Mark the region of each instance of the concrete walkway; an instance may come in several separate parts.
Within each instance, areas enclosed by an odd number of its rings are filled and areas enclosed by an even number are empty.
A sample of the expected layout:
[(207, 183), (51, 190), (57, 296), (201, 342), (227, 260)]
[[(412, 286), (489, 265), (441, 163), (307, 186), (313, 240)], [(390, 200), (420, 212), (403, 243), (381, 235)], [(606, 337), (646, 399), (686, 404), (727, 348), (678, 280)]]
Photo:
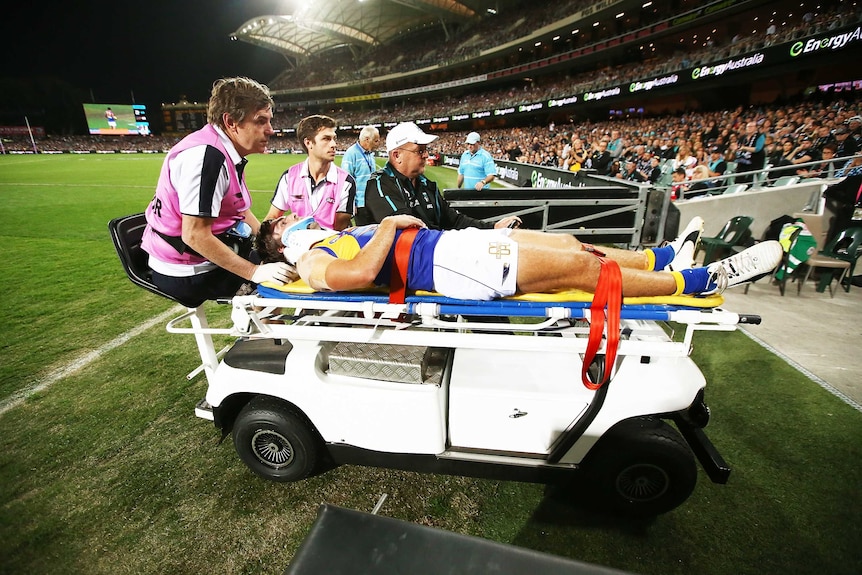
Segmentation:
[(797, 284), (788, 282), (785, 296), (781, 297), (778, 285), (771, 285), (765, 278), (751, 285), (747, 295), (742, 286), (725, 291), (724, 309), (739, 313), (752, 313), (760, 315), (763, 321), (760, 325), (740, 328), (754, 339), (812, 375), (814, 380), (858, 409), (862, 412), (862, 287), (853, 286), (847, 294), (833, 282), (834, 298), (830, 298), (830, 292), (816, 293), (816, 283), (811, 279), (803, 286), (801, 294), (797, 296)]

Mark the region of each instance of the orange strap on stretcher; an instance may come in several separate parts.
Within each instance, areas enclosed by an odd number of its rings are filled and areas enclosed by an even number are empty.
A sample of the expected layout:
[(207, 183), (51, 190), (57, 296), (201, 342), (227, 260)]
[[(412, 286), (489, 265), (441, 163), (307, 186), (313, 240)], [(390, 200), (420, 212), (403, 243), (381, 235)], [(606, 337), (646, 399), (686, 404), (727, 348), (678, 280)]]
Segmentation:
[(403, 230), (395, 243), (393, 263), (391, 272), (389, 304), (401, 304), (405, 303), (407, 280), (407, 272), (409, 265), (409, 258), (412, 244), (419, 229), (414, 227)]
[[(588, 389), (596, 390), (609, 381), (615, 363), (620, 337), (620, 313), (622, 301), (622, 283), (620, 267), (617, 263), (603, 257), (598, 257), (601, 265), (599, 277), (590, 310), (590, 326), (589, 337), (582, 367), (582, 382)], [(596, 358), (602, 340), (605, 323), (605, 314), (607, 314), (607, 344), (604, 358)], [(590, 379), (589, 368), (594, 362), (598, 362), (599, 374), (595, 383)]]

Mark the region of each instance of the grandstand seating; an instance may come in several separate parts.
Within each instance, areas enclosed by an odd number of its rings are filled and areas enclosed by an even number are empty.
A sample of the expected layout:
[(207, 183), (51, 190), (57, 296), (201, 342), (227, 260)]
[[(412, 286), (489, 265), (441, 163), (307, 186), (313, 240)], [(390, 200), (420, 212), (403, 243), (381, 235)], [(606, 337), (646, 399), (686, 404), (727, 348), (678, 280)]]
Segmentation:
[[(333, 116), (341, 127), (421, 118), (476, 109), (514, 106), (586, 88), (600, 89), (649, 74), (665, 73), (795, 37), (801, 33), (835, 28), (859, 20), (859, 11), (846, 10), (840, 0), (826, 1), (821, 12), (809, 20), (800, 9), (783, 23), (779, 34), (769, 39), (761, 29), (744, 38), (727, 38), (729, 28), (725, 22), (704, 45), (670, 46), (677, 35), (655, 33), (655, 26), (667, 20), (666, 2), (656, 2), (656, 12), (629, 19), (614, 27), (600, 26), (577, 45), (621, 39), (618, 48), (606, 48), (613, 61), (583, 58), (560, 69), (547, 64), (548, 73), (535, 74), (528, 83), (516, 75), (499, 83), (482, 84), (479, 89), (453, 88), (433, 94), (369, 103), (358, 97), (354, 101), (310, 106), (303, 100), (328, 91), (329, 85), (306, 86), (297, 80), (298, 75), (322, 83), (328, 70), (347, 66), (327, 53), (331, 65), (321, 66), (311, 58), (305, 65), (319, 67), (320, 74), (302, 74), (303, 66), (279, 78), (273, 89), (286, 85), (308, 88), (305, 92), (275, 92), (278, 106), (273, 123), (276, 128), (292, 128), (307, 113), (323, 113)], [(636, 113), (607, 118), (607, 104), (597, 104), (606, 117), (559, 117), (557, 126), (537, 125), (536, 118), (549, 118), (548, 111), (518, 123), (489, 122), (480, 128), (484, 147), (498, 159), (517, 158), (518, 162), (548, 165), (554, 155), (562, 161), (566, 143), (579, 138), (588, 148), (614, 129), (622, 132), (625, 150), (623, 159), (635, 158), (643, 171), (650, 155), (666, 156), (667, 149), (685, 141), (695, 154), (712, 142), (726, 147), (740, 132), (745, 119), (768, 122), (770, 134), (777, 139), (786, 134), (817, 136), (809, 121), (813, 117), (833, 130), (861, 110), (856, 92), (847, 92), (822, 99), (800, 99), (797, 103), (696, 112)], [(394, 72), (390, 87), (420, 86), (435, 81), (463, 78), (470, 69), (494, 74), (518, 66), (560, 60), (578, 44), (568, 40), (523, 50), (518, 41), (544, 25), (549, 34), (587, 19), (565, 19), (589, 3), (584, 0), (543, 4), (543, 9), (517, 13), (492, 25), (490, 20), (453, 30), (453, 37), (442, 46), (428, 30), (349, 61), (351, 70), (378, 76), (389, 54), (400, 53), (400, 62), (425, 66), (433, 52), (435, 59), (457, 53), (451, 64), (413, 73), (407, 68)], [(171, 136), (144, 138), (50, 137), (35, 142), (41, 151), (167, 149), (179, 138)], [(461, 154), (464, 134), (475, 126), (465, 123), (448, 125), (448, 132), (433, 128), (441, 137), (434, 145), (435, 151), (450, 156)], [(624, 41), (632, 33), (645, 30), (649, 40), (656, 39), (656, 51), (645, 58), (632, 56)], [(782, 2), (770, 1), (743, 7), (732, 20), (739, 21), (760, 8), (782, 8)], [(270, 141), (272, 150), (285, 151), (300, 148), (293, 136), (283, 135)], [(27, 152), (33, 146), (23, 137), (4, 141), (8, 151)], [(705, 24), (697, 13), (682, 29), (692, 35)], [(360, 97), (368, 87), (351, 75), (352, 85), (346, 92)], [(340, 149), (351, 145), (356, 129), (341, 132)], [(674, 3), (680, 13), (704, 3), (687, 0)], [(735, 172), (734, 156), (728, 152), (728, 175)], [(477, 51), (501, 52), (489, 58), (475, 56)], [(733, 176), (724, 180), (717, 189), (733, 184)], [(667, 169), (658, 185), (667, 185)], [(507, 153), (517, 147), (521, 153)]]

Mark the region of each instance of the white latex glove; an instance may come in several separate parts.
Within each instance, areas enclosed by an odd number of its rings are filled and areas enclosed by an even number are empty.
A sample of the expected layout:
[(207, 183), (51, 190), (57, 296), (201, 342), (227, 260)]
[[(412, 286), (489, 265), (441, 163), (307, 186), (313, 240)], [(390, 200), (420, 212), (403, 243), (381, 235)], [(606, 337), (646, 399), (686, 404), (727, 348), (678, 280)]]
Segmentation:
[(259, 284), (265, 281), (269, 281), (281, 286), (291, 278), (292, 267), (285, 263), (278, 262), (276, 263), (262, 264), (257, 267), (251, 279), (252, 282)]

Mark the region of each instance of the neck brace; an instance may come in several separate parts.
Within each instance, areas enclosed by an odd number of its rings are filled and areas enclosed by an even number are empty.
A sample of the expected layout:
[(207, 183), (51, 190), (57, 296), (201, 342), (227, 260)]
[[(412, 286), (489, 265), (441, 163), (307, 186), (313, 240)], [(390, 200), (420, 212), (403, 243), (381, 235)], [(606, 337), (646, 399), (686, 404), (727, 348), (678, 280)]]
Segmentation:
[(314, 223), (314, 219), (310, 217), (298, 222), (286, 230), (283, 234), (281, 239), (282, 243), (285, 247), (283, 253), (286, 260), (290, 263), (295, 265), (300, 256), (307, 251), (314, 244), (337, 233), (332, 230), (320, 229), (309, 229), (308, 226)]

